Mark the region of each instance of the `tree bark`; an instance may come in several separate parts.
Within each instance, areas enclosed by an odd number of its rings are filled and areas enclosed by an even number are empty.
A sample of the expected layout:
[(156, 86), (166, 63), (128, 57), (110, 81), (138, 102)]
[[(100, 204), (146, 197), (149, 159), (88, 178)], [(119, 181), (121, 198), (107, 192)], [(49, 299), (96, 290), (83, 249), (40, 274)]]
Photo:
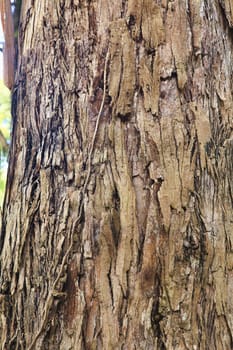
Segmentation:
[(12, 99), (13, 125), (7, 187), (3, 215), (0, 245), (1, 253), (0, 286), (0, 343), (2, 349), (127, 349), (228, 350), (233, 348), (233, 232), (232, 228), (233, 178), (232, 98), (233, 12), (231, 1), (177, 0), (172, 1), (134, 0), (117, 1), (59, 0), (24, 0), (22, 7), (19, 40), (18, 69)]

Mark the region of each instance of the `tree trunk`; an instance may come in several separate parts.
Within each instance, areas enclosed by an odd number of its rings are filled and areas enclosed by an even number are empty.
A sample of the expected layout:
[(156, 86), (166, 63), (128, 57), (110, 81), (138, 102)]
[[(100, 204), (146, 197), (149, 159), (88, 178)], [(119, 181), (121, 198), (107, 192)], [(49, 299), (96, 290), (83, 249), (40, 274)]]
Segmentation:
[(233, 236), (232, 213), (233, 191), (232, 84), (233, 38), (233, 8), (230, 0), (170, 0), (95, 0), (24, 0), (22, 9), (19, 36), (19, 50), (18, 69), (12, 99), (13, 125), (7, 188), (3, 214), (1, 238), (0, 303), (0, 343), (2, 349), (89, 349), (225, 350), (233, 349)]

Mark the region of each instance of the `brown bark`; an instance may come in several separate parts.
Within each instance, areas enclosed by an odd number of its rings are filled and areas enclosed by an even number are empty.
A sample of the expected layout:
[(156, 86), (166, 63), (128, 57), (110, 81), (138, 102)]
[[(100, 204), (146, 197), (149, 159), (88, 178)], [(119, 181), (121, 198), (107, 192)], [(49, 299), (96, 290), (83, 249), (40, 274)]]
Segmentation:
[(0, 11), (1, 23), (4, 35), (5, 43), (4, 42), (3, 53), (3, 72), (4, 84), (11, 90), (14, 84), (14, 71), (15, 63), (14, 65), (15, 60), (14, 37), (14, 31), (13, 18), (11, 8), (11, 4), (10, 0), (0, 0)]
[(232, 348), (233, 311), (232, 292), (233, 278), (232, 181), (233, 177), (232, 156), (232, 56), (233, 52), (232, 29), (233, 18), (231, 1), (178, 0), (170, 1), (137, 0), (119, 1), (24, 0), (20, 30), (18, 69), (13, 97), (13, 125), (10, 161), (1, 235), (0, 305), (1, 309), (0, 342), (2, 349), (156, 349), (228, 350)]

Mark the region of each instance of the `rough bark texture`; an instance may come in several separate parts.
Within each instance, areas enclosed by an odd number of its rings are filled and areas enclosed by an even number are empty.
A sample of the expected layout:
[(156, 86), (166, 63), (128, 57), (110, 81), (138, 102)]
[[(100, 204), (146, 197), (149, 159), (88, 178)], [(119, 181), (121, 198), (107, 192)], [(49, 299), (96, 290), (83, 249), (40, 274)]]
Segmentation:
[(233, 19), (232, 1), (194, 0), (124, 0), (100, 0), (96, 1), (74, 0), (24, 0), (20, 31), (18, 71), (13, 97), (13, 125), (9, 172), (1, 235), (1, 296), (0, 342), (2, 349), (127, 349), (228, 350), (233, 348), (233, 227), (232, 223), (233, 171), (232, 105)]

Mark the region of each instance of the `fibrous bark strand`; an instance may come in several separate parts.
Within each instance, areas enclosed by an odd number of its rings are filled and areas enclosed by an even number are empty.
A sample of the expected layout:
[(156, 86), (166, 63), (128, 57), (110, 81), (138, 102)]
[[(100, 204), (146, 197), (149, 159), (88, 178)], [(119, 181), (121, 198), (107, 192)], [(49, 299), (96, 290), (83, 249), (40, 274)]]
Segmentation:
[(13, 124), (9, 171), (1, 234), (0, 303), (0, 342), (2, 349), (223, 349), (229, 350), (232, 346), (232, 244), (233, 169), (232, 164), (232, 18), (230, 1), (154, 1), (150, 0), (106, 1), (34, 1), (24, 0), (20, 29), (19, 56), (17, 77), (13, 94)]

